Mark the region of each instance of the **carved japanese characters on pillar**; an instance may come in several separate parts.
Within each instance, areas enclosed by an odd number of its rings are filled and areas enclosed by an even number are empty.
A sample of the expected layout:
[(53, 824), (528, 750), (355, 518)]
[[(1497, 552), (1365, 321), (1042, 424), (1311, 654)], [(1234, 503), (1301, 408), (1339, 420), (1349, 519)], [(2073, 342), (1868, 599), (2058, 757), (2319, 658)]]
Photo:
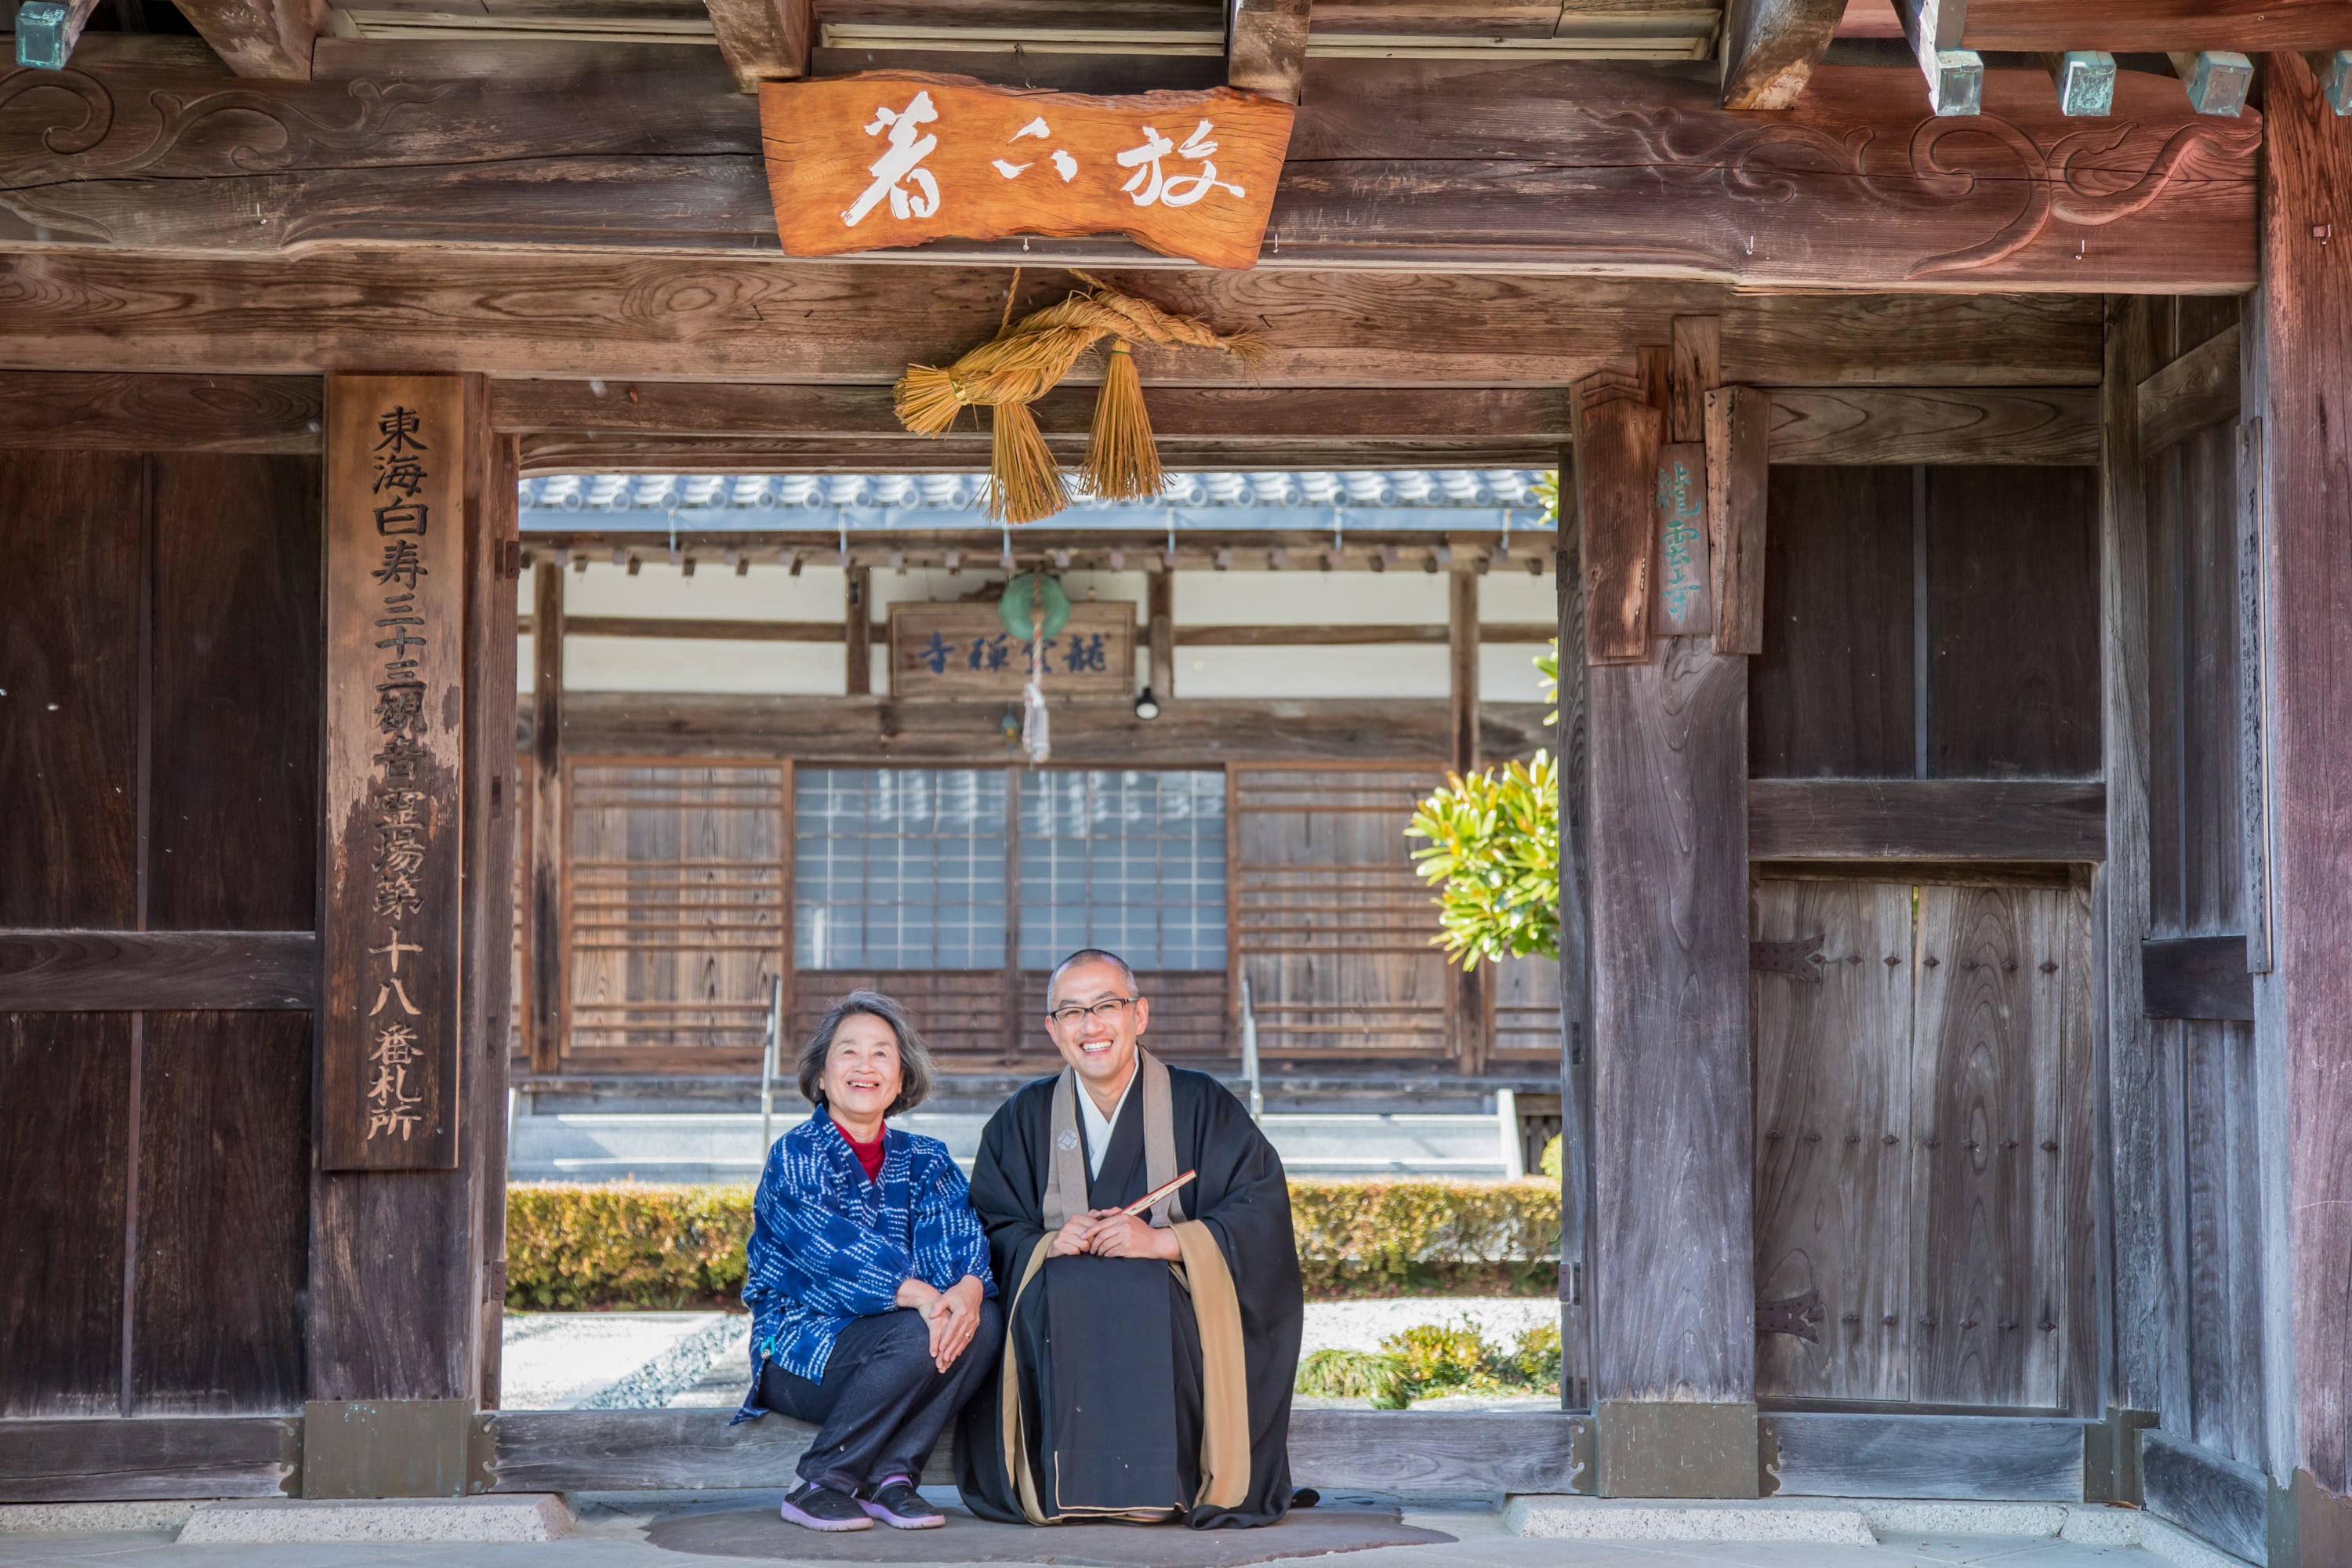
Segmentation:
[(462, 384), (457, 377), (330, 377), (327, 407), (327, 887), (323, 933), (321, 1159), (328, 1169), (449, 1169), (457, 1163), (460, 998), (459, 841), (465, 566), (462, 489), (465, 463)]
[(1228, 268), (1255, 265), (1292, 130), (1293, 106), (1233, 89), (1103, 97), (995, 87), (952, 76), (885, 71), (830, 79), (763, 83), (760, 96), (764, 152), (782, 247), (789, 254), (812, 257), (910, 246), (947, 237), (982, 240), (1019, 235), (1058, 237), (1119, 232), (1157, 251)]

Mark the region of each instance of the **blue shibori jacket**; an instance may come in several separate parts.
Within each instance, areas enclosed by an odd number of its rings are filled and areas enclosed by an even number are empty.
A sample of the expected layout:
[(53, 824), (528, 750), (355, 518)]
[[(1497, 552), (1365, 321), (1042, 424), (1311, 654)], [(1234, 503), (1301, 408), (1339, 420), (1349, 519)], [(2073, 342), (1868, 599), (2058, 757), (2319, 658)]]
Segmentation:
[(988, 1296), (995, 1296), (986, 1237), (970, 1203), (968, 1183), (940, 1141), (887, 1127), (880, 1179), (870, 1182), (837, 1126), (823, 1108), (778, 1141), (770, 1151), (756, 1196), (742, 1299), (753, 1314), (751, 1392), (734, 1421), (752, 1420), (767, 1413), (760, 1384), (768, 1358), (808, 1381), (821, 1381), (839, 1331), (852, 1320), (892, 1310), (899, 1284), (913, 1277), (943, 1290), (969, 1274), (982, 1279)]

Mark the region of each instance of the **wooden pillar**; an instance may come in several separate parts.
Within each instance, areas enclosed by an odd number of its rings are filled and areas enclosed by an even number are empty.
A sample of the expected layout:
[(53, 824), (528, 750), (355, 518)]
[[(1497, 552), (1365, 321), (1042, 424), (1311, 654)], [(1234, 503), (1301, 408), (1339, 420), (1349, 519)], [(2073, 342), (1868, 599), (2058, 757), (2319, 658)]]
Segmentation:
[[(471, 1417), (485, 1389), (485, 1298), (495, 1286), (497, 1242), (483, 1216), (503, 1176), (501, 1079), (488, 1063), (505, 1051), (508, 948), (512, 933), (509, 839), (514, 678), (512, 466), (492, 460), (479, 377), (329, 377), (327, 399), (327, 643), (320, 1098), (320, 1159), (312, 1179), (306, 1342), (308, 1373), (303, 1481), (309, 1496), (458, 1495), (468, 1484)], [(383, 432), (406, 416), (420, 470), (387, 479)], [(395, 812), (417, 814), (423, 827), (387, 837), (383, 825)], [(424, 683), (415, 711), (391, 699), (411, 676)], [(386, 1041), (394, 1022), (415, 1037)]]
[(2242, 425), (2261, 574), (2252, 647), (2262, 652), (2258, 750), (2267, 832), (2255, 837), (2268, 885), (2251, 888), (2250, 931), (2270, 914), (2271, 969), (2255, 975), (2255, 1018), (2263, 1152), (2265, 1366), (2273, 1568), (2307, 1568), (2352, 1561), (2352, 1054), (2344, 1042), (2352, 1005), (2352, 639), (2346, 637), (2342, 607), (2352, 599), (2352, 490), (2345, 478), (2352, 469), (2352, 123), (2336, 118), (2302, 56), (2272, 54), (2267, 75), (2262, 200), (2263, 284), (2251, 300), (2242, 336)]
[[(1479, 578), (1473, 570), (1458, 567), (1449, 574), (1449, 622), (1450, 769), (1464, 776), (1480, 767), (1479, 733)], [(1486, 966), (1468, 970), (1449, 967), (1454, 1052), (1459, 1072), (1474, 1076), (1484, 1072), (1490, 1043), (1488, 997), (1492, 992), (1492, 977)]]
[(2136, 395), (2137, 385), (2168, 357), (2169, 336), (2158, 329), (2168, 300), (2116, 298), (2108, 303), (2102, 405), (2101, 597), (2104, 774), (2106, 792), (2106, 858), (2094, 873), (2094, 922), (2104, 949), (2105, 1067), (2112, 1268), (2105, 1271), (2109, 1294), (2106, 1404), (2164, 1417), (2175, 1431), (2189, 1431), (2186, 1218), (2179, 1203), (2179, 1062), (2167, 1063), (2160, 1033), (2146, 1017), (2141, 945), (2150, 931), (2148, 521)]
[(1174, 571), (1172, 566), (1149, 574), (1147, 594), (1147, 628), (1149, 642), (1147, 687), (1156, 700), (1163, 705), (1174, 699), (1176, 683), (1173, 623)]
[[(1661, 532), (1659, 465), (1664, 408), (1580, 396), (1579, 482), (1588, 591), (1607, 590), (1610, 629), (1586, 675), (1590, 735), (1592, 1373), (1601, 1493), (1618, 1496), (1753, 1497), (1757, 1495), (1746, 785), (1746, 662), (1700, 637), (1647, 637), (1665, 618), (1644, 598)], [(1643, 377), (1641, 403), (1656, 395)]]
[(845, 568), (845, 637), (846, 649), (846, 694), (852, 697), (869, 696), (873, 690), (871, 673), (870, 568), (854, 565)]
[(1560, 511), (1555, 575), (1559, 605), (1559, 649), (1556, 746), (1560, 783), (1561, 893), (1559, 921), (1559, 987), (1562, 1025), (1561, 1266), (1558, 1294), (1561, 1304), (1562, 1361), (1561, 1393), (1563, 1409), (1590, 1411), (1592, 1398), (1591, 977), (1588, 688), (1584, 645), (1580, 521), (1572, 451), (1561, 453)]
[(566, 574), (559, 563), (544, 559), (534, 567), (533, 780), (530, 884), (530, 1016), (526, 1024), (530, 1071), (549, 1075), (560, 1069), (570, 969), (564, 951), (563, 899), (568, 841), (562, 735)]

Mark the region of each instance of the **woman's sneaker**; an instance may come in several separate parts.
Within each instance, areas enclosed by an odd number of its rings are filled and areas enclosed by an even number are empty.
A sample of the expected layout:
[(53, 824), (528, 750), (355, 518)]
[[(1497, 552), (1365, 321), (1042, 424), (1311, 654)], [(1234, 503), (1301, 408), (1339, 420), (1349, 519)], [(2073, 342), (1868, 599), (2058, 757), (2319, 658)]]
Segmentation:
[(925, 1502), (907, 1475), (892, 1475), (863, 1489), (856, 1501), (865, 1513), (892, 1528), (905, 1530), (934, 1529), (945, 1524), (945, 1514)]
[(783, 1500), (779, 1513), (783, 1521), (817, 1531), (842, 1531), (870, 1530), (873, 1521), (856, 1499), (845, 1493), (805, 1482)]

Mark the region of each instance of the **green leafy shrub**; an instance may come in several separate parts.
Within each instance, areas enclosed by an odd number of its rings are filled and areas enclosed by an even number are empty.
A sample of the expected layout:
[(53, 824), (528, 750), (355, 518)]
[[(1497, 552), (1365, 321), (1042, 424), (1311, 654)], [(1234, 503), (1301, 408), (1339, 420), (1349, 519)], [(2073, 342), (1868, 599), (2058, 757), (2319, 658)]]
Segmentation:
[(1295, 1385), (1296, 1393), (1311, 1396), (1368, 1399), (1375, 1408), (1402, 1409), (1410, 1403), (1404, 1365), (1393, 1355), (1328, 1347), (1312, 1353), (1301, 1361)]
[(1496, 1382), (1494, 1351), (1479, 1328), (1466, 1319), (1454, 1324), (1435, 1323), (1413, 1326), (1383, 1339), (1381, 1350), (1398, 1362), (1415, 1394), (1465, 1390)]
[(1562, 1172), (1563, 1136), (1555, 1133), (1547, 1142), (1540, 1156), (1539, 1166), (1542, 1174), (1555, 1182), (1560, 1181)]
[(1560, 1332), (1557, 1324), (1545, 1324), (1522, 1331), (1507, 1361), (1511, 1379), (1532, 1387), (1558, 1390), (1562, 1368)]
[[(508, 1188), (508, 1305), (519, 1310), (619, 1308), (666, 1310), (733, 1303), (745, 1275), (744, 1245), (752, 1225), (751, 1187), (693, 1187), (637, 1184), (516, 1184)], [(1559, 1250), (1559, 1197), (1557, 1184), (1382, 1180), (1304, 1180), (1291, 1183), (1290, 1195), (1302, 1273), (1310, 1296), (1393, 1295), (1417, 1289), (1467, 1288), (1485, 1294), (1548, 1291)]]

